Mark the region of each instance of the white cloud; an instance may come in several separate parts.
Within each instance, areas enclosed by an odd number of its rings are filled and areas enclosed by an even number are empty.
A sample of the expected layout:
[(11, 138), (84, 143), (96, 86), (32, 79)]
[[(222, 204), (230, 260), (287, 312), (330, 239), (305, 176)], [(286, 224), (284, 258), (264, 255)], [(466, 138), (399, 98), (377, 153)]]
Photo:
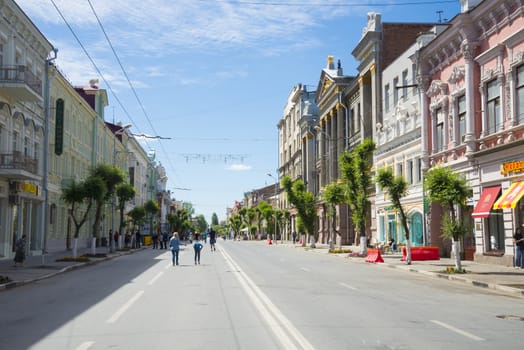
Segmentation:
[(252, 166), (243, 164), (233, 164), (226, 166), (226, 170), (237, 171), (247, 171), (252, 169)]

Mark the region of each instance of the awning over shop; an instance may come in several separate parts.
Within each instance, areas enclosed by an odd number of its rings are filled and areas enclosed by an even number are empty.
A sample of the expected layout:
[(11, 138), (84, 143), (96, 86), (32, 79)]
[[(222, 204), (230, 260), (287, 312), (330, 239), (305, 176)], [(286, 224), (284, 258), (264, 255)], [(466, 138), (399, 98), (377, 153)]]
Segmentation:
[(514, 208), (524, 194), (524, 181), (519, 181), (521, 182), (516, 182), (511, 185), (502, 195), (495, 203), (493, 207), (495, 209)]
[(501, 190), (501, 186), (496, 186), (492, 187), (484, 188), (481, 195), (479, 200), (472, 213), (472, 217), (477, 218), (485, 218), (489, 217), (490, 212), (494, 202), (496, 201)]

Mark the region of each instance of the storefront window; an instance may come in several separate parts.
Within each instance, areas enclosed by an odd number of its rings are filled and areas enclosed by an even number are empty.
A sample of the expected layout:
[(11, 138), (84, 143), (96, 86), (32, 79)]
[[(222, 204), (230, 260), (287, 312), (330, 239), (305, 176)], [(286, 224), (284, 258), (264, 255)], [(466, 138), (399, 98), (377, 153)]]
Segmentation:
[(490, 244), (486, 246), (488, 251), (493, 251), (504, 250), (504, 228), (503, 215), (502, 210), (493, 210), (487, 220), (488, 227), (486, 241)]

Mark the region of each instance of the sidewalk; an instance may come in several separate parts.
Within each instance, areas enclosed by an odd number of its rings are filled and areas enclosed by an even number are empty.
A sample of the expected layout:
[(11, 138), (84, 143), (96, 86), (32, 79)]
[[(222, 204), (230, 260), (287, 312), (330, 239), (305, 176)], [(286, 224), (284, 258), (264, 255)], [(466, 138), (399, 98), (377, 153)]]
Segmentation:
[[(55, 260), (67, 257), (72, 257), (72, 251), (64, 250), (47, 254), (44, 259), (40, 256), (27, 256), (23, 266), (19, 266), (15, 267), (12, 259), (0, 259), (0, 276), (9, 278), (9, 282), (4, 282), (0, 281), (0, 292), (3, 290), (16, 287), (51, 277), (64, 272), (98, 263), (124, 255), (140, 251), (148, 248), (146, 247), (124, 251), (116, 251), (109, 253), (108, 247), (97, 247), (96, 252), (101, 257), (90, 257), (88, 262), (59, 262)], [(78, 250), (78, 256), (91, 253), (91, 248), (83, 248)]]
[[(401, 261), (402, 254), (387, 254), (381, 255), (385, 263), (367, 263), (363, 257), (351, 257), (346, 253), (342, 254), (332, 254), (349, 260), (353, 263), (373, 264), (379, 267), (396, 268), (411, 272), (419, 273), (434, 278), (441, 278), (456, 282), (465, 283), (476, 287), (487, 288), (515, 296), (524, 298), (524, 271), (516, 268), (490, 264), (482, 264), (471, 261), (462, 261), (462, 268), (466, 269), (467, 274), (449, 274), (444, 272), (448, 266), (454, 267), (455, 263), (454, 259), (446, 258), (441, 258), (440, 260), (422, 261), (413, 261), (411, 265), (406, 265), (405, 261)], [(300, 248), (312, 252), (324, 254), (330, 254), (327, 245), (317, 244), (315, 249), (311, 249), (307, 247), (302, 247), (297, 244), (294, 248)], [(354, 246), (342, 246), (355, 252), (359, 252), (361, 248)], [(283, 243), (283, 245), (294, 246), (290, 243)]]

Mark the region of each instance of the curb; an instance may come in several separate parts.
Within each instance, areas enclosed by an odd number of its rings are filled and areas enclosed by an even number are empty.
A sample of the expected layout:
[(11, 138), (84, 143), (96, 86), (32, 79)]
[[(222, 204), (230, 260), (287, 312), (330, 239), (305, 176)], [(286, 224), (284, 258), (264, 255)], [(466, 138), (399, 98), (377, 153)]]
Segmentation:
[(141, 248), (139, 249), (131, 250), (123, 252), (113, 253), (113, 255), (86, 262), (83, 262), (72, 265), (67, 266), (55, 272), (54, 272), (27, 280), (19, 281), (11, 281), (0, 285), (0, 291), (11, 289), (25, 285), (35, 282), (47, 279), (55, 276), (61, 274), (88, 266), (93, 265), (109, 260), (125, 255), (129, 255), (142, 250), (146, 248)]
[(384, 262), (384, 266), (390, 268), (394, 268), (421, 274), (435, 278), (448, 279), (446, 280), (460, 282), (476, 287), (495, 290), (500, 292), (509, 293), (518, 297), (524, 297), (524, 290), (507, 286), (490, 283), (476, 280), (460, 276), (451, 275), (438, 272), (427, 271), (419, 270), (415, 268), (411, 267), (406, 267), (388, 264)]

